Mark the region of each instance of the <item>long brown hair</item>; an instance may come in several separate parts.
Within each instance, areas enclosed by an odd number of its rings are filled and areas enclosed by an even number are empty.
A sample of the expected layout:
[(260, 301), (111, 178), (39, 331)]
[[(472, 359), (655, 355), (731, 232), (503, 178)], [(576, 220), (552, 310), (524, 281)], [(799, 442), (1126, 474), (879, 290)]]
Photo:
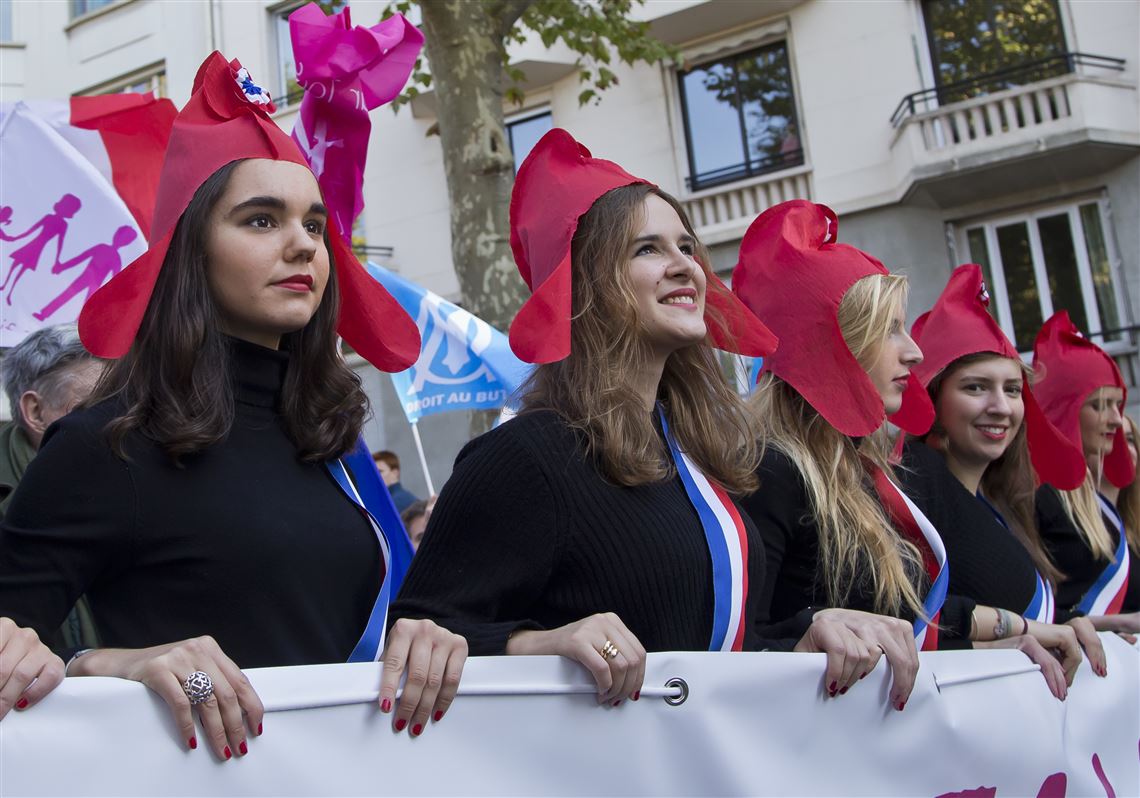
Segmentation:
[[(1140, 473), (1139, 471), (1130, 484), (1120, 489), (1117, 499), (1117, 507), (1122, 519), (1127, 539), (1134, 552), (1140, 552)], [(1140, 431), (1140, 427), (1132, 417), (1122, 414), (1123, 420), (1127, 428), (1130, 428), (1134, 441)]]
[[(836, 429), (788, 383), (771, 373), (763, 374), (750, 404), (754, 415), (765, 426), (766, 442), (786, 455), (801, 472), (819, 533), (819, 573), (830, 605), (844, 607), (853, 588), (862, 581), (873, 585), (875, 612), (898, 616), (904, 607), (919, 617), (924, 617), (922, 600), (911, 577), (924, 572), (918, 550), (895, 531), (877, 497), (867, 485), (863, 456), (890, 474), (885, 447), (880, 435), (868, 436), (859, 445)], [(838, 316), (841, 332), (853, 355), (865, 369), (876, 360), (900, 304), (905, 303), (906, 281), (899, 275), (873, 275), (857, 281), (842, 298)]]
[[(580, 220), (572, 244), (572, 299), (571, 354), (563, 360), (537, 367), (523, 388), (523, 412), (544, 409), (554, 410), (571, 426), (585, 435), (588, 451), (605, 477), (618, 484), (631, 486), (663, 480), (676, 473), (672, 461), (630, 378), (649, 358), (642, 333), (644, 325), (628, 275), (629, 249), (639, 227), (646, 198), (652, 193), (671, 204), (688, 233), (698, 241), (688, 218), (676, 199), (646, 184), (615, 188), (601, 197)], [(743, 493), (754, 489), (758, 431), (741, 400), (727, 382), (712, 348), (704, 343), (678, 349), (667, 358), (657, 391), (679, 445), (707, 476), (733, 492)], [(710, 260), (707, 251), (697, 242), (696, 255), (707, 275)]]
[[(233, 423), (235, 407), (229, 339), (223, 334), (206, 279), (206, 235), (211, 211), (225, 191), (238, 160), (220, 168), (200, 186), (179, 221), (138, 332), (128, 353), (108, 368), (85, 405), (117, 397), (126, 409), (105, 428), (114, 453), (125, 458), (125, 440), (135, 430), (156, 443), (174, 460), (201, 451), (225, 439)], [(334, 263), (317, 311), (305, 327), (281, 337), (280, 349), (290, 353), (280, 407), (286, 431), (304, 461), (320, 462), (340, 456), (354, 445), (369, 407), (358, 377), (340, 357), (335, 327), (340, 304)]]
[[(1035, 502), (1037, 479), (1029, 453), (1024, 417), (1017, 433), (1000, 457), (990, 463), (984, 472), (980, 484), (983, 494), (1000, 512), (1013, 534), (1024, 546), (1041, 576), (1057, 586), (1065, 577), (1049, 556), (1036, 523)], [(932, 379), (928, 386), (928, 394), (937, 408), (940, 393), (946, 377), (956, 370), (978, 362), (1004, 356), (991, 352), (978, 352), (954, 360)], [(937, 419), (931, 429), (921, 440), (945, 454), (948, 443), (940, 423)], [(1024, 376), (1029, 376), (1030, 370), (1023, 362), (1016, 361)]]

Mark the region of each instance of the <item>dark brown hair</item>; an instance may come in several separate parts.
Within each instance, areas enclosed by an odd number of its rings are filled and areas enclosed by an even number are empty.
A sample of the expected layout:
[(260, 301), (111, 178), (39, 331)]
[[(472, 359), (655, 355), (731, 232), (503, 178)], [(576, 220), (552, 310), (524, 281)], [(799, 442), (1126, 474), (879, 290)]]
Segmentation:
[[(206, 281), (206, 236), (211, 210), (225, 192), (238, 160), (221, 167), (200, 186), (180, 218), (135, 339), (128, 353), (108, 368), (86, 404), (90, 405), (115, 397), (126, 409), (106, 427), (112, 449), (125, 459), (125, 438), (135, 430), (156, 443), (175, 460), (201, 451), (225, 439), (232, 426), (235, 406), (229, 339), (222, 333), (218, 315)], [(329, 279), (316, 313), (302, 329), (282, 336), (279, 349), (290, 353), (280, 406), (286, 431), (304, 461), (318, 462), (333, 459), (354, 446), (369, 407), (358, 377), (340, 357), (335, 329), (339, 308), (336, 268), (330, 249)]]
[[(637, 300), (628, 276), (629, 249), (643, 218), (645, 201), (652, 193), (669, 203), (696, 244), (696, 256), (708, 276), (708, 252), (701, 246), (683, 209), (674, 198), (648, 185), (638, 184), (614, 189), (599, 198), (581, 218), (572, 242), (572, 297), (571, 354), (563, 360), (537, 367), (523, 388), (523, 410), (552, 409), (586, 436), (588, 449), (603, 474), (616, 484), (632, 486), (666, 479), (675, 473), (670, 456), (630, 378), (648, 358)], [(678, 349), (668, 357), (659, 383), (658, 398), (664, 405), (677, 443), (709, 478), (735, 493), (755, 490), (758, 430), (735, 391), (728, 385), (713, 349), (706, 342)]]
[[(1013, 534), (1024, 546), (1042, 577), (1057, 585), (1064, 577), (1047, 552), (1036, 523), (1035, 502), (1037, 479), (1029, 453), (1027, 441), (1026, 421), (1023, 417), (1020, 428), (1001, 456), (990, 463), (983, 473), (980, 484), (981, 490), (1002, 515)], [(958, 368), (989, 359), (1004, 356), (991, 352), (978, 352), (954, 360), (932, 379), (928, 387), (930, 397), (936, 408), (944, 378)], [(944, 453), (946, 442), (940, 423), (937, 419), (931, 430), (920, 439), (935, 444), (935, 448)], [(1023, 372), (1027, 368), (1019, 362)]]

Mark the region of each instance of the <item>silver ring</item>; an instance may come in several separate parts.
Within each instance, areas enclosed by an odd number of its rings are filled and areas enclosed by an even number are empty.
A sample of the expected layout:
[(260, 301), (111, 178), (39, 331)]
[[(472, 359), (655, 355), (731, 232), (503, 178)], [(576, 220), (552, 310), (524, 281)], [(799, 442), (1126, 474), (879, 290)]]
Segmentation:
[(599, 651), (600, 655), (607, 661), (615, 657), (620, 653), (619, 650), (612, 641), (607, 639)]
[(214, 687), (212, 680), (208, 674), (199, 670), (190, 674), (181, 685), (193, 707), (206, 701), (213, 695)]

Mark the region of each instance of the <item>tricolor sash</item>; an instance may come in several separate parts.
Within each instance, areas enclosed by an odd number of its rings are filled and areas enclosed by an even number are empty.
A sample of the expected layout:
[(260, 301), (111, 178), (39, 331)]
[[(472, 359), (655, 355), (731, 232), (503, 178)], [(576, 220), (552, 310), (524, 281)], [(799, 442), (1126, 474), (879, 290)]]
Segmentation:
[[(1055, 604), (1052, 586), (1035, 568), (1036, 585), (1034, 595), (1026, 609), (1021, 614), (1026, 618), (1037, 622), (1050, 624), (1054, 623)], [(982, 504), (990, 510), (996, 520), (1008, 531), (1013, 532), (999, 510), (979, 491), (975, 496)]]
[(348, 662), (366, 662), (379, 660), (383, 648), (386, 629), (386, 617), (391, 595), (391, 554), (389, 545), (383, 530), (365, 504), (352, 481), (344, 462), (339, 459), (326, 464), (329, 471), (340, 488), (360, 509), (371, 524), (380, 546), (382, 556), (384, 573), (382, 584), (369, 617), (363, 634), (348, 658)]
[(658, 410), (664, 436), (688, 498), (699, 516), (710, 551), (714, 593), (714, 613), (712, 633), (709, 645), (709, 651), (741, 651), (743, 646), (745, 611), (748, 588), (748, 544), (745, 527), (737, 509), (724, 489), (710, 481), (680, 448), (671, 433), (663, 410), (659, 404)]
[(1117, 532), (1118, 542), (1113, 559), (1082, 598), (1077, 608), (1089, 616), (1111, 615), (1119, 613), (1127, 590), (1130, 564), (1129, 560), (1130, 556), (1122, 520), (1116, 508), (1103, 496), (1098, 493), (1098, 500), (1104, 517), (1108, 519)]
[(869, 460), (864, 460), (865, 465), (872, 477), (876, 491), (884, 508), (893, 524), (921, 553), (924, 567), (930, 580), (930, 587), (923, 603), (924, 613), (929, 622), (920, 617), (915, 618), (914, 627), (916, 646), (921, 650), (937, 650), (939, 614), (948, 592), (949, 572), (945, 547), (938, 532), (917, 506), (890, 480), (883, 470)]

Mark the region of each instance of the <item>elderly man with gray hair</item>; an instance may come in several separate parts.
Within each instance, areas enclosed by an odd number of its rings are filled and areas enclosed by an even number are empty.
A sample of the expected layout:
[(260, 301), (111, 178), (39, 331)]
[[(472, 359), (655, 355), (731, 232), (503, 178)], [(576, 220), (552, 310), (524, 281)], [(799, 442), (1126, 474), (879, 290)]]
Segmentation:
[[(90, 394), (102, 372), (104, 363), (90, 354), (80, 341), (76, 326), (72, 323), (47, 327), (33, 333), (7, 352), (0, 363), (0, 377), (11, 408), (13, 420), (0, 426), (0, 521), (4, 516), (11, 496), (40, 445), (45, 432), (52, 423), (65, 415)], [(57, 640), (44, 640), (55, 647), (75, 648), (94, 645), (97, 637), (86, 599), (80, 599), (61, 630)]]

